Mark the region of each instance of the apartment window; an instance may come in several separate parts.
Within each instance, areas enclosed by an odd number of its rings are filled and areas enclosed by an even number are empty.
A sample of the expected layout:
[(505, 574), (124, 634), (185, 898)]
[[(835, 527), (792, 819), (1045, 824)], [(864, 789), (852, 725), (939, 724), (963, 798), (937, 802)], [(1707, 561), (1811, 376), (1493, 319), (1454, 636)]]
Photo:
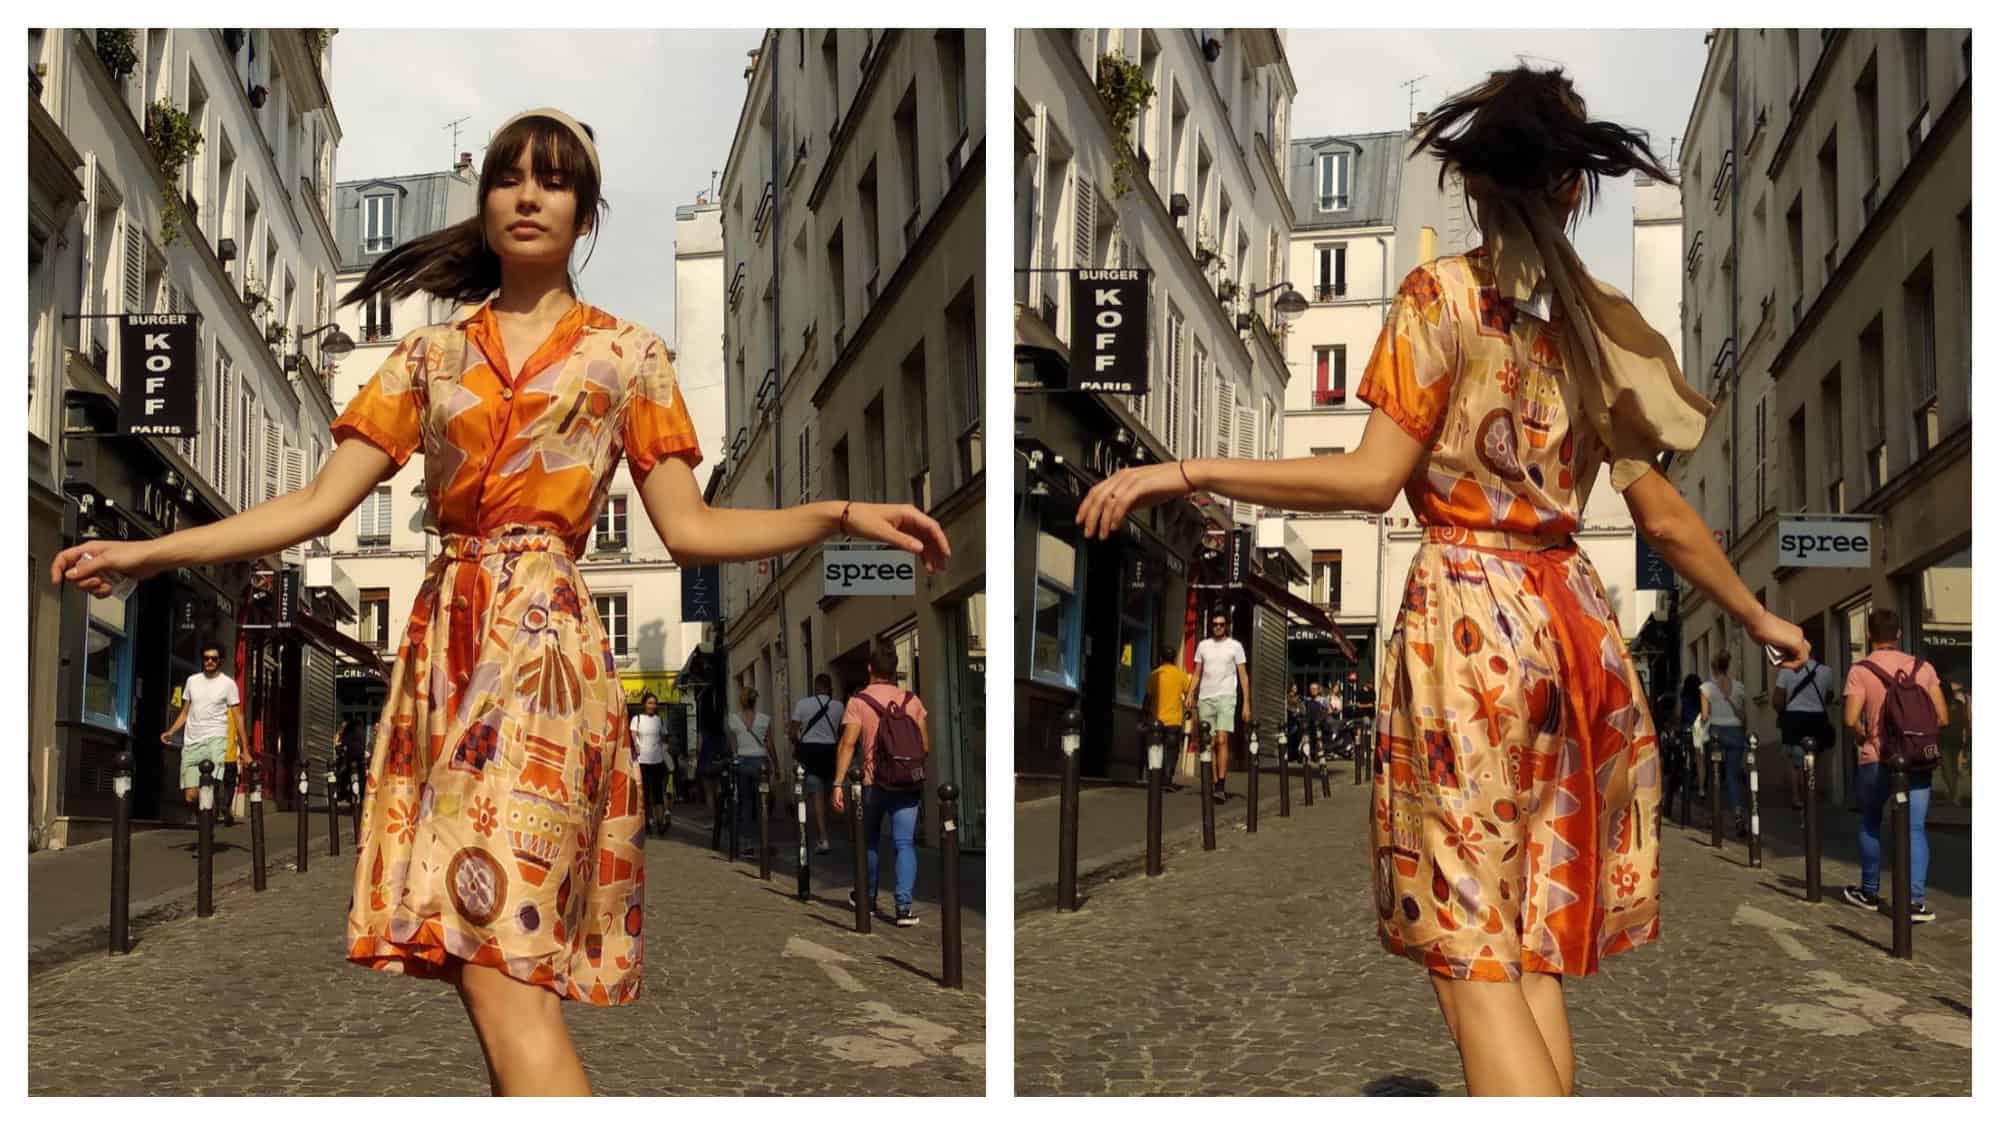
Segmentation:
[(1164, 370), (1163, 421), (1163, 434), (1170, 451), (1178, 455), (1185, 449), (1180, 439), (1183, 410), (1183, 378), (1186, 356), (1186, 329), (1183, 314), (1170, 303), (1167, 319), (1166, 349), (1168, 354)]
[(1209, 364), (1206, 347), (1199, 339), (1194, 339), (1192, 353), (1192, 393), (1190, 401), (1190, 429), (1186, 448), (1198, 456), (1203, 455), (1209, 447), (1209, 427), (1210, 401)]
[(837, 134), (840, 120), (841, 106), (839, 84), (838, 29), (828, 29), (821, 43), (821, 72), (829, 124), (829, 137)]
[(850, 475), (847, 438), (843, 437), (833, 446), (831, 463), (833, 491), (833, 495), (841, 497), (851, 496)]
[(1856, 85), (1855, 96), (1859, 129), (1859, 180), (1862, 185), (1862, 222), (1864, 226), (1871, 217), (1879, 200), (1879, 152), (1880, 148), (1879, 103), (1875, 60), (1872, 54), (1863, 75)]
[(230, 403), (232, 396), (231, 363), (218, 342), (216, 353), (216, 388), (213, 394), (215, 424), (211, 447), (213, 451), (213, 480), (218, 494), (226, 499), (230, 494), (230, 467), (235, 455), (230, 433)]
[(394, 334), (392, 315), (393, 302), (389, 292), (379, 292), (362, 301), (363, 314), (362, 333), (364, 342), (377, 341), (392, 338)]
[(1839, 244), (1840, 236), (1839, 215), (1838, 130), (1830, 132), (1819, 154), (1818, 163), (1825, 243), (1823, 284), (1830, 283), (1835, 268), (1839, 260)]
[(1341, 612), (1342, 576), (1342, 552), (1338, 550), (1317, 550), (1312, 553), (1312, 600), (1332, 615)]
[(1321, 155), (1317, 162), (1318, 210), (1323, 211), (1336, 211), (1349, 209), (1349, 181), (1351, 154), (1342, 152)]
[(628, 596), (625, 592), (596, 594), (592, 599), (615, 657), (622, 658), (629, 654), (629, 623)]
[(1930, 122), (1927, 47), (1928, 32), (1923, 27), (1902, 30), (1905, 71), (1908, 83), (1907, 103), (1910, 108), (1910, 119), (1906, 129), (1907, 159), (1912, 158), (1928, 131)]
[(877, 185), (876, 162), (871, 160), (863, 171), (858, 187), (860, 231), (862, 240), (861, 253), (861, 267), (864, 277), (863, 288), (865, 299), (862, 316), (872, 309), (879, 293), (880, 249), (880, 231), (879, 193)]
[(1805, 289), (1804, 276), (1802, 200), (1800, 196), (1795, 195), (1786, 213), (1786, 219), (1789, 274), (1793, 296), (1791, 325), (1796, 328), (1802, 318)]
[(382, 484), (373, 489), (362, 501), (358, 515), (357, 528), (358, 545), (364, 548), (389, 546), (392, 529), (392, 491), (390, 485)]
[(913, 79), (895, 115), (895, 136), (907, 214), (903, 224), (903, 250), (907, 254), (916, 237), (922, 206), (916, 97), (916, 87)]
[(1883, 328), (1879, 316), (1862, 334), (1860, 342), (1862, 408), (1860, 412), (1865, 492), (1871, 495), (1886, 482), (1888, 465), (1886, 444)]
[(944, 89), (943, 105), (949, 111), (946, 122), (948, 136), (954, 138), (952, 150), (962, 164), (961, 142), (969, 132), (970, 117), (967, 86), (965, 34), (963, 29), (945, 29), (937, 32), (935, 36), (940, 73)]
[(1336, 345), (1314, 347), (1315, 362), (1314, 405), (1323, 407), (1343, 404), (1346, 399), (1346, 345)]
[(1317, 251), (1317, 269), (1313, 300), (1324, 302), (1345, 296), (1347, 281), (1347, 247), (1344, 243), (1319, 247)]
[(962, 486), (983, 471), (983, 404), (979, 357), (979, 343), (973, 285), (969, 280), (946, 310), (946, 355), (951, 366), (950, 385), (954, 390), (956, 445), (959, 474), (958, 484)]
[(866, 497), (877, 502), (887, 502), (889, 498), (887, 486), (887, 467), (886, 426), (884, 396), (879, 392), (864, 410), (864, 434), (867, 482)]
[(1031, 671), (1033, 678), (1071, 689), (1077, 686), (1081, 652), (1081, 584), (1082, 554), (1071, 539), (1048, 530), (1038, 531), (1036, 547), (1036, 573), (1032, 626)]
[(901, 372), (902, 406), (901, 416), (910, 420), (912, 431), (908, 436), (909, 502), (921, 510), (929, 510), (932, 502), (928, 444), (929, 418), (927, 407), (923, 346), (921, 340), (903, 362)]
[[(627, 515), (628, 511), (628, 497), (622, 493), (608, 494), (596, 518), (594, 530), (598, 550), (610, 549), (629, 550)], [(616, 548), (607, 548), (605, 540), (615, 541)]]
[(1809, 491), (1806, 478), (1806, 468), (1809, 464), (1807, 445), (1807, 425), (1805, 409), (1801, 408), (1795, 411), (1788, 423), (1787, 440), (1787, 464), (1790, 469), (1785, 478), (1790, 482), (1787, 500), (1787, 508), (1792, 511), (1806, 511), (1809, 503)]
[(1912, 412), (1912, 460), (1919, 458), (1936, 446), (1941, 436), (1938, 403), (1935, 298), (1931, 259), (1927, 257), (1903, 286), (1904, 310), (1909, 366), (1916, 404)]
[(387, 650), (389, 643), (388, 605), (389, 591), (384, 588), (359, 590), (359, 603), (360, 639), (375, 648), (378, 652)]
[(1760, 517), (1768, 509), (1766, 485), (1769, 456), (1769, 396), (1767, 392), (1755, 403), (1753, 429), (1754, 470), (1753, 475), (1752, 512)]
[(1829, 478), (1826, 488), (1826, 511), (1833, 513), (1843, 513), (1847, 511), (1844, 477), (1844, 456), (1841, 381), (1841, 372), (1836, 366), (1822, 381), (1820, 391), (1823, 440), (1822, 461), (1827, 467)]
[(396, 200), (394, 194), (367, 195), (363, 198), (365, 227), (364, 242), (364, 252), (373, 253), (389, 250), (395, 243), (395, 208)]
[(833, 355), (837, 357), (845, 342), (845, 260), (844, 231), (837, 225), (827, 244), (827, 269), (832, 307), (830, 319), (834, 327)]

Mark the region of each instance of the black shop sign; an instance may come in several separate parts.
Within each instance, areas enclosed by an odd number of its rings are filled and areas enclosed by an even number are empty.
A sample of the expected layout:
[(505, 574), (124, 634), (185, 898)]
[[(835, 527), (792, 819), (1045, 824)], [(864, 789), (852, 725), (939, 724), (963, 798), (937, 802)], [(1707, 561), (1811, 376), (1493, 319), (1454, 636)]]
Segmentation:
[(1148, 269), (1072, 270), (1070, 342), (1070, 390), (1134, 394), (1148, 393), (1147, 346), (1149, 337), (1148, 316)]
[(196, 338), (193, 313), (129, 315), (120, 322), (121, 366), (121, 402), (119, 428), (121, 433), (181, 438), (195, 436), (197, 425), (197, 371)]

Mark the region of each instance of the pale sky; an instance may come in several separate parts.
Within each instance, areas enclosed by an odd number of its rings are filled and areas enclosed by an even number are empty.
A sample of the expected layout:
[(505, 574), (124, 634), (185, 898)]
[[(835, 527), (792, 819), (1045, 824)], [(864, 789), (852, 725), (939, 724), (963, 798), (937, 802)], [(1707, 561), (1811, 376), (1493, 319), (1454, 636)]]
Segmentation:
[[(582, 298), (674, 341), (674, 209), (708, 190), (727, 156), (746, 88), (744, 72), (762, 31), (618, 30), (614, 31), (378, 30), (343, 28), (333, 41), (331, 92), (344, 135), (336, 156), (335, 176), (340, 181), (448, 170), (460, 151), (472, 152), (476, 168), (491, 130), (519, 111), (552, 104), (591, 126), (596, 136), (609, 212), (594, 247), (587, 237), (578, 250)], [(463, 116), (456, 148), (447, 123)]]
[[(1574, 81), (1592, 116), (1650, 132), (1654, 150), (1664, 159), (1671, 141), (1685, 131), (1705, 61), (1704, 29), (1568, 31), (1556, 30), (1289, 30), (1285, 43), (1298, 91), (1291, 127), (1292, 138), (1405, 129), (1411, 120), (1409, 91), (1401, 84), (1420, 75), (1414, 106), (1421, 111), (1483, 80), (1488, 71), (1516, 66), (1522, 57), (1539, 68), (1560, 64)], [(1578, 252), (1593, 273), (1626, 292), (1631, 292), (1631, 179), (1604, 180), (1596, 209), (1582, 221), (1576, 239)]]

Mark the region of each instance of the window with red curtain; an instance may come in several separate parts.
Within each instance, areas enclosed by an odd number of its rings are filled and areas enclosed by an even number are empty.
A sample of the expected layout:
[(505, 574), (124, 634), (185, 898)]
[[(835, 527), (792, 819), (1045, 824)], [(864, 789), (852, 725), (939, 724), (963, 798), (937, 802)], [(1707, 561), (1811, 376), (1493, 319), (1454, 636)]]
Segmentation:
[(1344, 345), (1315, 347), (1315, 368), (1314, 403), (1318, 406), (1338, 405), (1344, 403), (1346, 396), (1345, 378), (1346, 374), (1346, 349)]

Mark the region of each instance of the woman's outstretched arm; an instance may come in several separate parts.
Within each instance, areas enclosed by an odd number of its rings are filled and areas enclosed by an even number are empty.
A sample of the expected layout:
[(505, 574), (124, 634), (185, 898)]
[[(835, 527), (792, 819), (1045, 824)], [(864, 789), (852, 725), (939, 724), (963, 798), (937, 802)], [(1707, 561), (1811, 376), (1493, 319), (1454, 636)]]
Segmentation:
[(182, 530), (157, 539), (132, 541), (91, 540), (66, 549), (51, 562), (52, 583), (59, 584), (67, 577), (87, 593), (109, 595), (112, 585), (102, 575), (108, 572), (142, 580), (169, 568), (207, 565), (262, 557), (315, 537), (330, 534), (395, 467), (389, 455), (368, 441), (350, 439), (339, 443), (317, 475), (304, 488), (278, 496), (219, 521)]
[(664, 457), (645, 476), (638, 487), (649, 518), (678, 565), (689, 566), (764, 558), (806, 547), (843, 532), (870, 539), (917, 554), (929, 574), (944, 569), (951, 549), (943, 529), (929, 516), (910, 505), (829, 500), (777, 509), (710, 508), (702, 497), (690, 466), (678, 457)]
[[(1742, 581), (1701, 517), (1657, 470), (1649, 470), (1623, 493), (1637, 528), (1677, 573), (1740, 622), (1758, 643), (1775, 647), (1788, 656), (1786, 666), (1797, 667), (1811, 654), (1800, 628), (1778, 617), (1760, 604)], [(1707, 698), (1703, 695), (1703, 714), (1708, 713)]]
[(1359, 448), (1349, 453), (1275, 460), (1202, 458), (1122, 470), (1095, 485), (1078, 508), (1077, 523), (1085, 538), (1107, 538), (1130, 512), (1202, 489), (1233, 500), (1294, 511), (1386, 511), (1416, 469), (1424, 451), (1423, 444), (1379, 410), (1369, 417)]

